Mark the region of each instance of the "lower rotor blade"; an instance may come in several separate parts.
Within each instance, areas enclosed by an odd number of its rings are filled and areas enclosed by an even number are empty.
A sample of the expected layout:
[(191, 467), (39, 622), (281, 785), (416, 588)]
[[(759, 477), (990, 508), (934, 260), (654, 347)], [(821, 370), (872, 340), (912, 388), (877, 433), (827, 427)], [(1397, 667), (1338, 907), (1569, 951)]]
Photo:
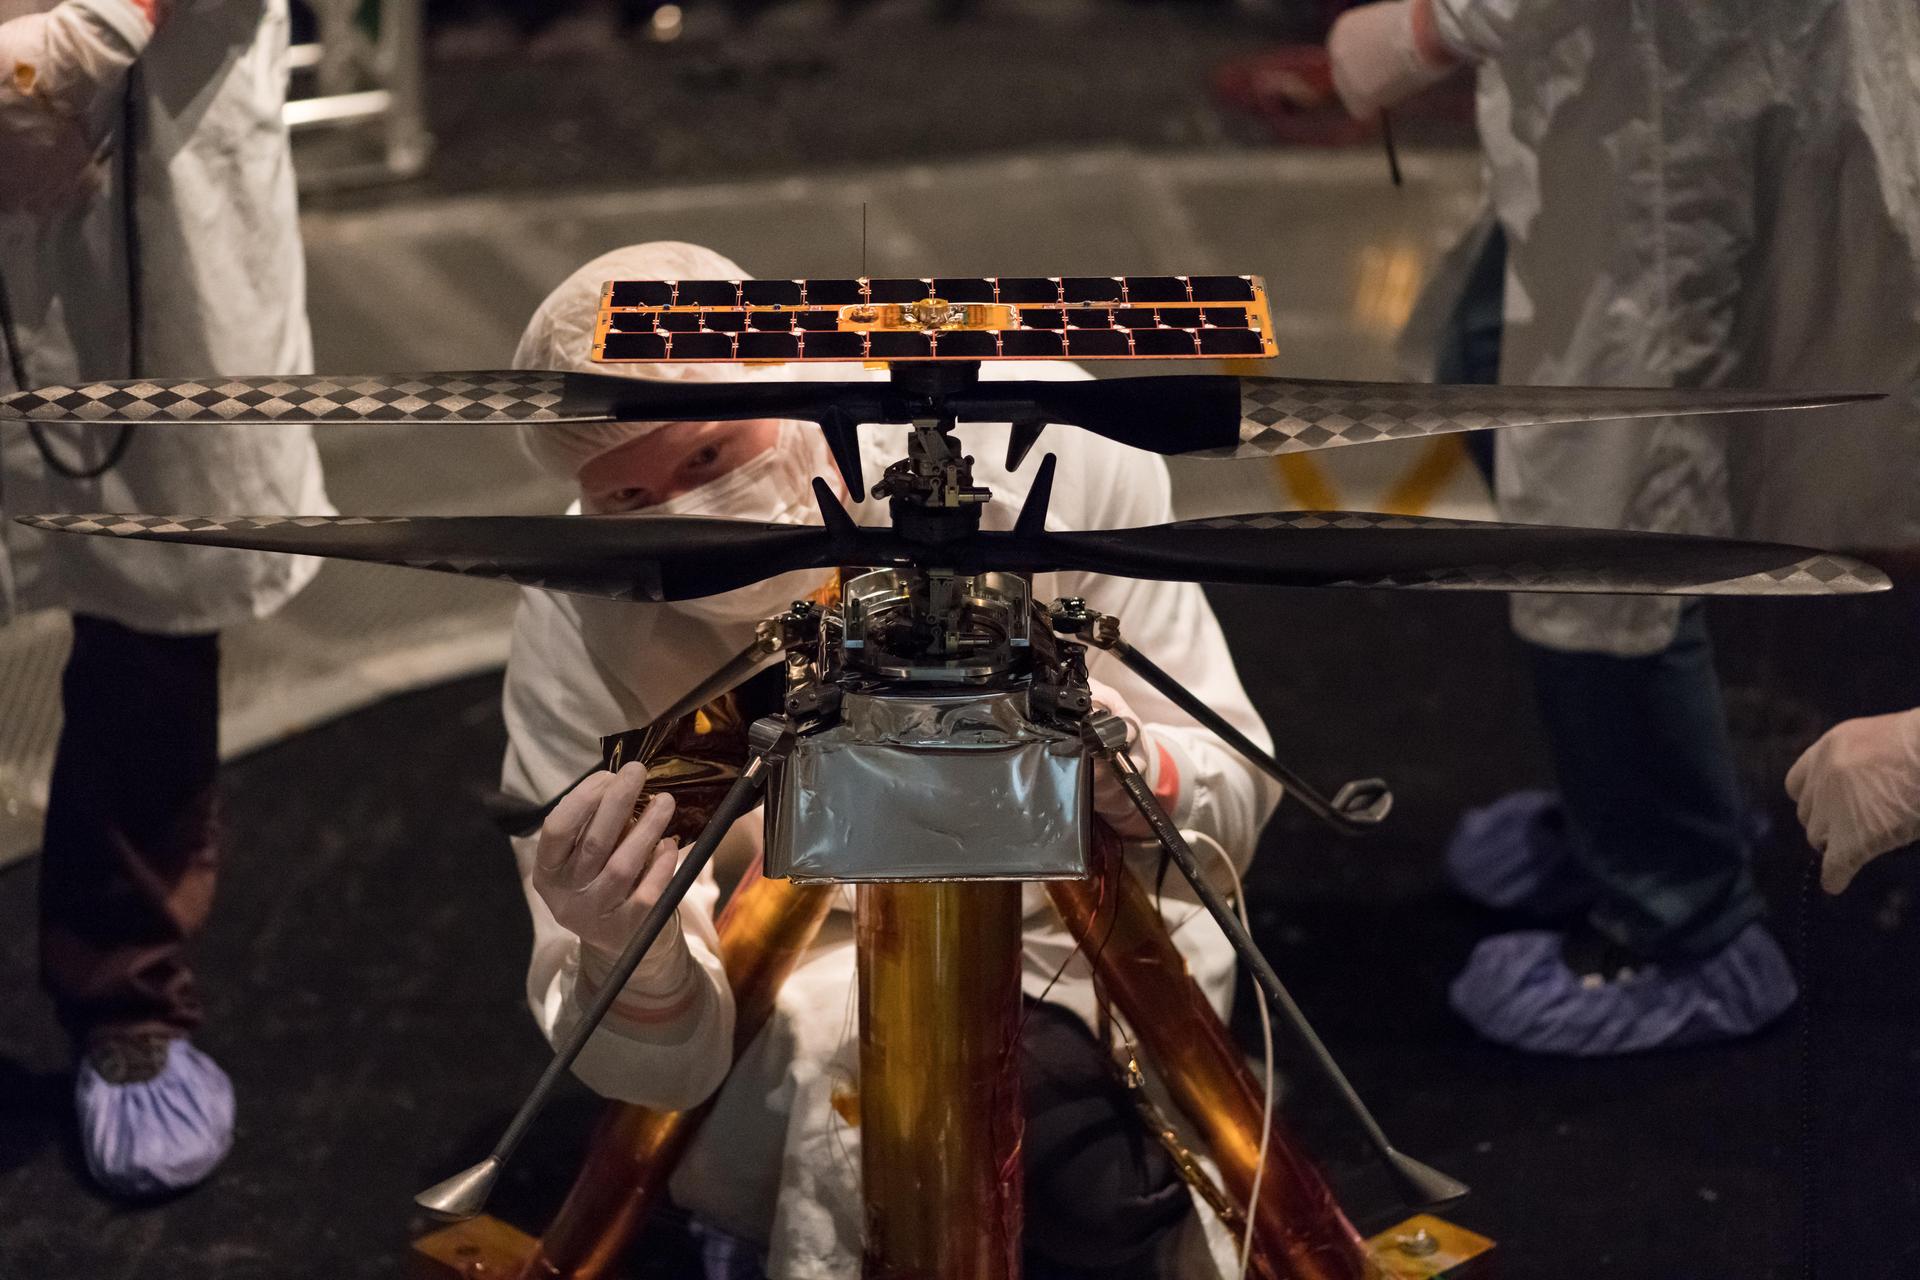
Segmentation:
[(314, 555), (498, 579), (547, 590), (620, 600), (655, 601), (690, 599), (731, 590), (787, 571), (836, 565), (833, 536), (823, 527), (683, 517), (611, 516), (448, 517), (209, 517), (95, 514), (26, 516), (20, 522), (37, 529), (174, 543)]
[(1125, 444), (1170, 455), (1207, 458), (1261, 457), (1390, 440), (1517, 426), (1812, 408), (1880, 399), (1873, 393), (1722, 389), (1602, 388), (1381, 383), (1203, 375), (1123, 378), (1057, 383), (984, 383), (969, 394), (963, 417), (981, 421), (989, 413), (1019, 422), (1023, 415), (1082, 427)]
[(0, 397), (0, 417), (42, 422), (255, 424), (270, 423), (408, 424), (413, 423), (550, 423), (610, 421), (712, 421), (768, 417), (814, 418), (844, 390), (871, 398), (871, 388), (856, 383), (850, 390), (830, 383), (668, 383), (586, 373), (533, 370), (338, 375), (211, 377), (199, 379), (138, 379), (43, 387)]
[(1126, 530), (1054, 534), (1045, 539), (1073, 568), (1132, 577), (1262, 585), (1524, 592), (1714, 595), (1839, 595), (1885, 590), (1891, 583), (1877, 568), (1845, 555), (1786, 545), (1669, 534), (1463, 521), (1357, 512), (1282, 512), (1209, 518)]

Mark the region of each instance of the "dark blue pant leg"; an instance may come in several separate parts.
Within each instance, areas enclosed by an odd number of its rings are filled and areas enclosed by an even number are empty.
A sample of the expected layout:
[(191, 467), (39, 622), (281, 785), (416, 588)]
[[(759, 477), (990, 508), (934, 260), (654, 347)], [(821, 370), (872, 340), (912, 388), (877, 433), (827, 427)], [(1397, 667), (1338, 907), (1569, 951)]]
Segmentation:
[(1747, 824), (1701, 605), (1685, 607), (1675, 641), (1664, 651), (1637, 659), (1532, 648), (1538, 693), (1576, 857), (1600, 893), (1589, 920), (1602, 935), (1641, 957), (1695, 958), (1713, 954), (1764, 911), (1751, 875)]

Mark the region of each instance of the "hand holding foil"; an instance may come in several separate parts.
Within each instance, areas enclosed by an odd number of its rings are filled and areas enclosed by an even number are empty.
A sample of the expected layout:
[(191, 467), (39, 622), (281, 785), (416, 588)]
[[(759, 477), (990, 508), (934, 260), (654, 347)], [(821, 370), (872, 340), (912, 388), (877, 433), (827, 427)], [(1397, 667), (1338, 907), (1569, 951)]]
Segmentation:
[[(649, 909), (658, 901), (679, 860), (679, 843), (665, 835), (677, 807), (671, 794), (656, 794), (635, 814), (648, 775), (644, 766), (631, 762), (616, 773), (603, 771), (589, 776), (563, 798), (541, 826), (530, 883), (559, 924), (581, 938), (583, 966), (605, 968), (633, 936)], [(636, 976), (652, 976), (685, 963), (686, 945), (675, 918), (647, 956)]]

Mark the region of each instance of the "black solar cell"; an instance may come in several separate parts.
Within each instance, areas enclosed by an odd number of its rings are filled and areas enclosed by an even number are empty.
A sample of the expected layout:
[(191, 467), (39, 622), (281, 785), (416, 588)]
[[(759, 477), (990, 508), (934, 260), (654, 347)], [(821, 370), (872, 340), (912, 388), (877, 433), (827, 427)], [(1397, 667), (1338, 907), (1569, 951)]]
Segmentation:
[(1011, 358), (1059, 358), (1065, 353), (1062, 334), (1041, 331), (1023, 330), (1006, 331), (1002, 336), (1002, 355)]
[(866, 358), (865, 334), (857, 332), (809, 332), (803, 336), (803, 357), (811, 360), (815, 359), (856, 360)]
[(1251, 330), (1203, 329), (1198, 332), (1201, 355), (1210, 356), (1257, 356), (1266, 354), (1261, 336)]
[(608, 360), (654, 360), (665, 359), (667, 352), (667, 342), (664, 337), (651, 333), (609, 333), (602, 351), (602, 358)]
[(742, 282), (742, 299), (747, 306), (799, 306), (803, 300), (803, 294), (800, 282), (795, 280), (752, 280)]
[(886, 278), (870, 280), (869, 285), (869, 299), (875, 303), (909, 303), (932, 296), (928, 282), (923, 280)]
[(1184, 278), (1169, 276), (1128, 276), (1126, 280), (1128, 301), (1135, 303), (1182, 302), (1190, 300)]
[(739, 305), (739, 283), (728, 281), (679, 281), (677, 285), (675, 301), (678, 306), (711, 306), (731, 307)]
[(755, 360), (793, 360), (799, 358), (800, 338), (792, 333), (747, 332), (740, 335), (737, 345), (737, 354), (740, 359)]
[(956, 330), (940, 333), (935, 336), (935, 352), (939, 357), (982, 359), (995, 357), (1000, 352), (995, 332), (974, 330)]
[(1119, 302), (1122, 298), (1122, 287), (1119, 279), (1108, 277), (1067, 277), (1062, 280), (1063, 298), (1068, 302)]
[(1176, 357), (1181, 356), (1191, 357), (1199, 354), (1195, 335), (1179, 329), (1144, 329), (1131, 332), (1134, 354), (1138, 356)]
[(959, 303), (990, 303), (995, 301), (994, 283), (991, 279), (982, 277), (937, 278), (932, 281), (933, 296)]
[(1191, 276), (1190, 280), (1193, 300), (1203, 302), (1251, 302), (1255, 296), (1252, 284), (1247, 278), (1236, 276)]
[(1003, 303), (1020, 304), (1058, 302), (1060, 297), (1060, 286), (1058, 280), (1050, 278), (1022, 277), (999, 277), (998, 282), (998, 300)]
[(825, 305), (836, 306), (857, 304), (864, 299), (858, 280), (849, 279), (810, 279), (805, 282), (806, 302), (810, 305), (816, 306)]
[(1112, 357), (1129, 355), (1130, 350), (1126, 335), (1120, 331), (1109, 329), (1075, 330), (1069, 332), (1066, 336), (1067, 356), (1072, 357)]
[(730, 336), (722, 333), (701, 332), (697, 333), (676, 333), (671, 337), (669, 357), (676, 360), (695, 359), (731, 359), (733, 355), (733, 341)]
[(904, 359), (929, 357), (933, 351), (927, 334), (915, 332), (885, 331), (874, 331), (869, 336), (869, 356), (873, 359)]
[(672, 297), (672, 283), (664, 281), (625, 281), (613, 283), (611, 294), (611, 305), (618, 307), (645, 306), (664, 306), (670, 304)]

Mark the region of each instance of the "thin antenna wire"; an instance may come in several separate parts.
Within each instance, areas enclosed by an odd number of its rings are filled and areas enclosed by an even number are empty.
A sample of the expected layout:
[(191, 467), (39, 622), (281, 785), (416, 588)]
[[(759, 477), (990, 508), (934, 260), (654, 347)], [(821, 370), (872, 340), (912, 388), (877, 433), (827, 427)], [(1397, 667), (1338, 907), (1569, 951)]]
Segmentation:
[(863, 200), (862, 207), (861, 267), (859, 276), (864, 279), (867, 275), (868, 214), (868, 203)]
[(1380, 114), (1381, 135), (1389, 168), (1392, 185), (1400, 188), (1403, 184), (1402, 174), (1398, 159), (1389, 112), (1383, 109)]

